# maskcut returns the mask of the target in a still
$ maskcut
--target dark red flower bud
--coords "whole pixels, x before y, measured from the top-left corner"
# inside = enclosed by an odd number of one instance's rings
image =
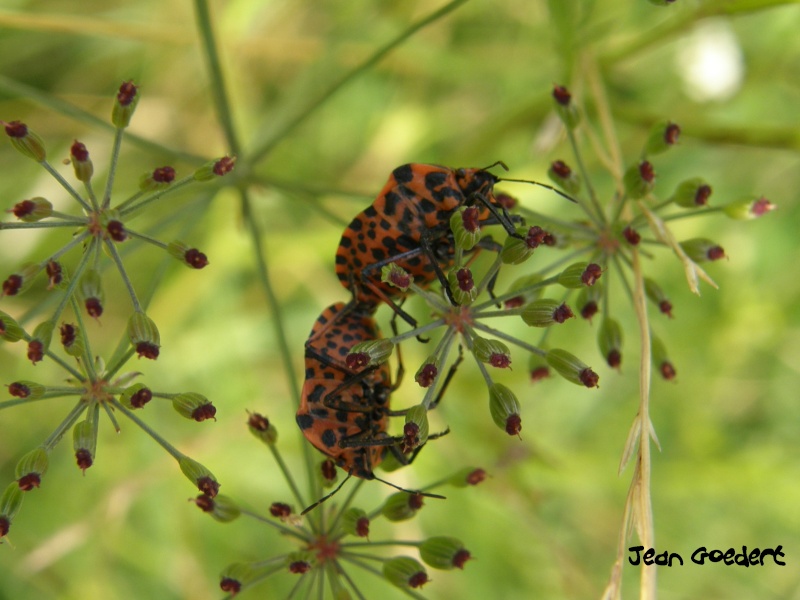
[[[93,459],[91,454],[89,450],[85,449],[80,449],[75,453],[77,465],[84,473],[93,463]]]
[[[698,187],[695,194],[695,205],[699,206],[703,206],[707,204],[709,198],[712,192],[712,188],[708,185],[705,184]]]
[[[421,387],[426,388],[430,386],[433,382],[438,373],[438,369],[434,363],[427,363],[422,366],[420,370],[415,376],[415,380]]]
[[[511,210],[516,207],[517,203],[518,203],[517,199],[505,193],[500,192],[495,195],[495,201],[498,205],[507,210]]]
[[[568,319],[574,317],[574,315],[570,307],[563,302],[561,305],[557,307],[553,313],[553,317],[554,321],[560,324],[565,322]]]
[[[718,260],[725,257],[724,249],[720,246],[714,246],[708,250],[707,254],[708,260],[713,261]]]
[[[362,537],[369,537],[369,528],[370,522],[367,517],[360,517],[356,523],[356,532],[357,536]]]
[[[671,313],[673,306],[668,300],[664,300],[659,303],[659,309],[662,313],[667,315],[671,318],[673,317],[672,312]]]
[[[41,482],[40,473],[30,473],[20,477],[17,481],[19,488],[23,491],[30,491],[35,488],[39,488]]]
[[[676,375],[676,371],[672,363],[668,361],[663,361],[660,366],[660,372],[662,376],[665,380],[672,380]]]
[[[220,588],[223,592],[230,593],[231,597],[237,595],[241,591],[242,583],[232,578],[222,578],[220,582]]]
[[[135,98],[138,89],[131,80],[123,83],[120,87],[116,99],[121,106],[127,106],[131,104]]]
[[[125,231],[124,226],[120,221],[112,220],[107,223],[106,229],[110,238],[117,242],[122,242],[127,239],[127,235]]]
[[[8,136],[14,138],[23,138],[27,135],[28,131],[27,126],[23,123],[19,121],[13,121],[9,123],[5,123],[5,131]]]
[[[311,569],[311,565],[306,561],[295,561],[289,564],[289,569],[290,573],[297,574],[303,574],[307,572]]]
[[[509,299],[504,302],[504,307],[507,309],[511,309],[520,307],[524,305],[525,301],[524,296],[520,295]]]
[[[414,510],[418,510],[422,508],[424,504],[423,498],[422,494],[417,493],[413,494],[409,494],[408,501],[408,506]]]
[[[136,352],[139,358],[143,357],[151,360],[155,360],[159,355],[159,346],[153,343],[143,341],[138,343],[135,347]]]
[[[664,141],[669,145],[673,145],[677,143],[681,132],[679,125],[670,122],[665,129],[664,134]],[[670,1],[675,1],[673,0],[667,0]]]
[[[234,167],[235,162],[235,158],[225,156],[221,158],[214,164],[213,171],[215,175],[219,176],[223,176],[232,171]]]
[[[359,370],[365,367],[369,364],[370,360],[369,354],[365,352],[355,352],[347,355],[345,360],[347,367],[353,370]]]
[[[466,231],[472,233],[480,229],[479,223],[480,215],[480,211],[477,207],[473,206],[465,209],[461,214],[464,227]]]
[[[467,292],[471,291],[474,287],[474,282],[472,274],[470,269],[466,268],[462,268],[457,271],[456,276],[458,286],[462,291]]]
[[[76,336],[76,330],[73,324],[63,323],[60,328],[60,336],[61,344],[65,347],[69,347],[75,342]]]
[[[629,244],[634,245],[634,246],[639,244],[641,240],[641,235],[634,229],[628,226],[622,231],[623,235]]]
[[[275,502],[271,505],[269,510],[271,515],[275,517],[283,519],[289,517],[292,513],[292,509],[288,504]]]
[[[268,430],[270,426],[270,423],[268,419],[262,415],[258,413],[250,413],[248,419],[248,426],[260,432],[263,432]]]
[[[421,571],[413,575],[409,578],[408,583],[409,587],[413,588],[417,588],[422,586],[430,581],[426,573]]]
[[[600,266],[594,263],[590,263],[586,268],[584,272],[581,277],[582,280],[585,285],[590,286],[594,285],[596,281],[600,278],[602,274],[602,270]]]
[[[530,371],[530,378],[533,383],[535,383],[550,377],[550,372],[547,366],[542,365],[535,368]]]
[[[201,269],[205,267],[209,264],[206,255],[195,248],[191,248],[185,252],[184,257],[185,262],[190,266],[196,269]]]
[[[50,259],[46,265],[46,273],[49,280],[49,284],[48,289],[51,289],[58,285],[62,282],[63,278],[62,268],[59,262]]]
[[[103,313],[103,307],[101,301],[97,298],[92,297],[85,300],[85,307],[88,315],[96,319],[100,317]]]
[[[505,430],[509,435],[519,435],[521,428],[521,416],[518,414],[513,414],[506,419]]]
[[[149,388],[143,387],[130,396],[130,403],[133,408],[141,408],[145,406],[152,398],[152,392]]]
[[[152,174],[152,178],[155,182],[160,183],[171,183],[175,178],[176,174],[174,168],[167,166],[156,168]]]
[[[204,494],[212,498],[216,497],[219,490],[220,484],[211,477],[207,476],[199,478],[196,483],[199,490]]]
[[[639,172],[642,180],[648,183],[652,183],[655,178],[655,173],[653,165],[648,161],[642,161],[639,165]]]
[[[598,387],[599,377],[591,368],[586,368],[579,374],[579,378],[581,383],[588,388]]]
[[[591,300],[584,305],[581,309],[581,315],[583,319],[591,320],[593,316],[595,316],[599,310],[597,303],[595,301]]]
[[[621,364],[621,354],[619,350],[613,349],[608,354],[606,357],[607,363],[611,368],[618,368]],[[588,387],[593,387],[592,385]]]
[[[554,99],[563,106],[569,106],[571,99],[571,95],[565,86],[555,85],[552,94]]]
[[[13,274],[4,281],[2,285],[2,296],[13,296],[17,294],[21,288],[23,283],[23,277],[18,274]]]
[[[455,555],[452,560],[453,566],[463,570],[464,564],[472,557],[469,551],[465,549],[461,550],[457,551]]]
[[[479,468],[474,470],[467,476],[466,480],[469,485],[477,485],[484,481],[487,475],[484,469]]]
[[[214,509],[214,499],[206,494],[202,494],[194,499],[194,503],[204,512],[212,512]]]
[[[547,231],[538,226],[531,226],[526,235],[525,241],[528,247],[532,249],[536,248],[544,242],[545,238],[549,235]]]
[[[208,403],[197,407],[192,413],[192,417],[195,421],[200,422],[210,419],[215,419],[216,409],[212,403]],[[158,352],[156,348],[156,357]]]
[[[44,346],[41,340],[33,340],[28,343],[27,358],[34,364],[43,360],[44,354]]]
[[[24,200],[16,204],[11,211],[17,219],[22,219],[24,217],[33,213],[37,206],[35,202],[28,199],[29,200]]]
[[[31,392],[30,387],[20,382],[12,382],[8,387],[9,394],[14,397],[22,398],[23,399],[29,397]]]
[[[10,523],[9,519],[4,516],[0,516],[0,540],[7,535],[10,529]]]
[[[496,368],[510,368],[511,360],[510,356],[508,354],[498,353],[493,353],[489,359],[489,364]]]
[[[79,141],[75,140],[70,149],[70,155],[77,161],[84,162],[88,160],[89,156],[88,150],[87,150],[85,145]]]

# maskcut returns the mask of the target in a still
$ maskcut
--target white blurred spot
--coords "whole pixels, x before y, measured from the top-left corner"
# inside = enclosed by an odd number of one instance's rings
[[[683,78],[685,93],[696,101],[701,102],[726,100],[736,94],[740,87],[744,76],[744,66],[742,52],[735,34],[727,21],[720,19],[702,21],[684,41],[677,56],[679,74]]]

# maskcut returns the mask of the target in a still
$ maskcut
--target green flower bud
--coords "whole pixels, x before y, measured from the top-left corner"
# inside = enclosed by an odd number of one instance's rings
[[[584,261],[575,263],[567,267],[558,277],[558,283],[563,286],[570,289],[577,289],[588,286],[592,286],[602,275],[602,270],[600,266],[595,263],[589,263]]]
[[[687,208],[698,208],[706,205],[709,198],[712,192],[712,188],[701,177],[695,177],[681,182],[677,187],[671,199],[671,201],[680,206]]]
[[[387,361],[394,349],[394,345],[389,339],[380,339],[376,340],[370,340],[356,344],[349,352],[345,359],[347,367],[354,370],[358,370],[375,365],[379,365]]]
[[[580,121],[580,116],[574,103],[571,102],[571,95],[566,87],[555,85],[553,92],[553,97],[555,101],[555,109],[557,114],[567,128],[571,130],[576,128]]]
[[[73,166],[76,178],[80,181],[87,183],[91,180],[93,173],[93,165],[88,152],[84,144],[75,140],[70,149],[70,160]]]
[[[646,160],[638,164],[632,165],[625,173],[623,179],[625,190],[628,196],[633,199],[639,199],[644,197],[650,193],[654,188],[655,174],[652,164]]]
[[[67,354],[74,357],[82,356],[85,350],[85,342],[83,330],[75,324],[63,323],[59,329],[61,344]]]
[[[12,343],[17,341],[23,337],[24,331],[12,317],[3,311],[0,311],[0,338],[4,340]]]
[[[477,485],[484,481],[486,477],[486,472],[484,469],[471,467],[466,467],[459,470],[448,479],[448,484],[452,485],[453,487],[460,488]]]
[[[41,265],[35,264],[28,264],[18,273],[13,274],[6,279],[2,284],[2,293],[0,296],[14,296],[23,293],[29,289],[33,281],[42,269]]]
[[[343,513],[342,518],[342,530],[348,534],[360,537],[368,537],[369,533],[369,526],[370,522],[366,512],[363,509],[352,507]]]
[[[523,309],[522,316],[523,321],[529,326],[542,327],[546,327],[556,323],[561,323],[574,316],[569,306],[556,300],[544,298],[534,301],[529,304]]]
[[[98,429],[96,422],[88,418],[75,424],[73,428],[73,446],[78,466],[85,474],[86,469],[92,466],[96,451],[96,446]]]
[[[658,306],[660,311],[672,318],[672,305],[662,289],[655,280],[645,277],[644,280],[644,288],[647,297]]]
[[[335,463],[332,459],[329,458],[321,461],[319,469],[317,472],[318,476],[318,480],[323,488],[332,488],[338,479],[338,470]]]
[[[290,573],[297,574],[303,574],[312,569],[316,561],[315,556],[310,551],[300,550],[288,554],[285,560],[285,563]]]
[[[412,407],[406,412],[403,439],[401,443],[401,452],[407,453],[423,445],[427,442],[429,434],[429,426],[427,412],[427,408],[420,404]]]
[[[9,394],[14,397],[33,400],[43,397],[46,391],[46,387],[45,386],[35,382],[26,380],[21,380],[12,383],[8,386]]]
[[[41,478],[46,472],[49,465],[49,460],[47,452],[44,448],[39,447],[23,456],[16,465],[16,477],[19,488],[23,491],[29,491],[40,486]]]
[[[148,387],[141,383],[137,383],[130,386],[124,390],[120,397],[120,401],[127,409],[138,409],[143,408],[153,397],[152,391]]]
[[[425,570],[421,563],[410,557],[401,556],[392,558],[384,562],[382,570],[385,578],[395,586],[403,589],[420,587],[429,581]]]
[[[537,354],[530,354],[528,361],[528,372],[532,383],[536,383],[542,380],[550,377],[550,368],[545,358]]]
[[[184,455],[179,460],[179,466],[182,472],[189,480],[194,485],[204,494],[212,498],[216,497],[220,486],[212,472],[200,463]]]
[[[543,292],[544,287],[539,285],[543,279],[541,275],[537,274],[529,274],[515,280],[509,287],[506,294],[510,294],[515,292],[519,292],[517,295],[505,301],[504,306],[508,309],[520,307],[525,305],[539,298]]]
[[[471,558],[470,554],[465,548],[463,543],[456,538],[444,536],[437,536],[425,540],[419,547],[420,555],[423,561],[429,566],[436,569],[445,570],[451,570],[454,568],[462,569],[465,562]]]
[[[454,213],[450,219],[450,227],[457,247],[465,251],[471,250],[478,242],[481,236],[481,230],[479,221],[480,217],[480,209],[476,206],[470,207],[463,207]]]
[[[140,96],[138,93],[138,87],[134,85],[132,81],[128,81],[123,83],[120,87],[113,106],[111,119],[112,123],[117,129],[125,129],[129,124],[138,103]]]
[[[186,392],[177,395],[172,399],[173,407],[177,412],[186,418],[200,422],[209,419],[215,419],[216,409],[210,401],[204,396],[198,393],[190,392]]]
[[[27,357],[34,364],[43,360],[44,356],[47,352],[51,343],[54,330],[54,324],[50,321],[46,321],[39,324],[34,330],[32,337],[28,342]]]
[[[232,499],[224,495],[219,494],[213,498],[207,494],[202,494],[193,501],[204,512],[208,513],[216,520],[223,523],[233,521],[240,515],[241,511]]]
[[[490,412],[493,420],[497,426],[504,430],[510,435],[518,435],[521,430],[521,419],[520,415],[521,409],[518,400],[512,391],[504,385],[495,383],[490,387],[489,392]]]
[[[208,260],[206,255],[195,248],[190,247],[182,241],[172,241],[167,247],[169,254],[180,261],[188,267],[196,269],[201,269],[208,265]]]
[[[558,187],[567,193],[573,196],[577,195],[581,188],[581,183],[580,176],[576,173],[563,161],[557,160],[552,163],[547,173],[550,180]]]
[[[677,143],[680,133],[680,128],[677,124],[667,121],[663,121],[654,125],[651,129],[644,151],[645,155],[653,155],[662,153],[666,151]],[[670,2],[675,0],[659,0],[661,1]]]
[[[726,205],[723,209],[726,215],[732,219],[741,220],[745,220],[754,219],[760,217],[776,208],[777,207],[763,196],[761,197],[750,197],[739,200]]]
[[[407,520],[414,517],[424,504],[423,495],[405,492],[399,492],[389,496],[382,507],[381,512],[389,521],[396,522]]]
[[[559,373],[563,377],[569,381],[590,388],[598,386],[599,377],[594,371],[572,354],[562,349],[552,349],[547,352],[546,358],[547,363]]]
[[[478,289],[475,285],[471,270],[465,267],[450,271],[448,274],[448,281],[454,300],[460,305],[468,304],[474,300],[478,293]]]
[[[694,238],[681,242],[680,245],[689,258],[695,262],[715,261],[725,257],[724,249],[711,240],[704,238]]]
[[[33,198],[24,200],[16,204],[11,211],[20,221],[27,222],[37,222],[52,215],[52,205],[49,201],[42,197],[35,197]]]
[[[233,563],[225,568],[220,575],[220,588],[223,592],[227,592],[232,597],[239,593],[243,587],[255,581],[259,574],[259,569],[255,568],[249,564],[245,563]]]
[[[99,318],[103,312],[103,305],[104,297],[101,277],[98,271],[90,268],[84,272],[78,285],[79,292],[88,314],[94,318]]]
[[[13,147],[23,155],[33,159],[38,162],[43,162],[46,158],[46,152],[42,138],[37,134],[29,129],[26,125],[18,121],[13,121],[9,123],[4,123],[5,130]]]
[[[232,171],[234,167],[236,159],[235,157],[226,157],[210,161],[196,170],[193,175],[194,180],[202,182],[211,180],[216,177],[220,177],[225,175]]]
[[[598,283],[592,286],[581,288],[576,300],[576,305],[580,313],[582,318],[586,319],[591,321],[592,317],[599,311],[599,305],[602,295],[602,284]]]
[[[168,188],[174,181],[176,174],[174,168],[168,166],[157,168],[153,171],[144,173],[140,178],[139,189],[144,192],[148,192],[162,190]]]
[[[614,319],[610,317],[604,318],[598,331],[598,344],[601,353],[606,360],[608,365],[613,368],[619,368],[622,358],[621,354],[622,344],[622,330],[618,322]]]
[[[669,358],[666,348],[662,341],[657,337],[651,334],[651,346],[652,362],[659,372],[665,380],[672,380],[676,375],[676,371],[673,364]]]
[[[388,452],[384,457],[378,468],[387,473],[390,473],[399,469],[407,465],[399,461],[395,454]]]
[[[145,313],[137,311],[130,318],[128,322],[128,336],[132,346],[134,347],[139,357],[143,357],[154,360],[158,357],[160,345],[160,336],[156,325]]]
[[[408,289],[412,282],[411,276],[405,270],[394,263],[391,263],[383,266],[381,272],[381,281],[389,284],[399,289],[400,291],[405,293]]]
[[[11,483],[6,488],[0,498],[0,518],[6,517],[9,521],[12,520],[19,510],[22,504],[23,498],[23,493],[19,486],[15,483]]]
[[[501,251],[501,259],[504,264],[520,264],[525,261],[533,254],[534,250],[544,243],[549,233],[537,225],[529,227],[520,227],[516,229],[516,233],[522,238],[516,237],[508,236]]]
[[[483,338],[479,336],[475,336],[472,340],[473,344],[472,352],[477,359],[484,363],[488,363],[497,368],[509,368],[511,361],[509,348],[502,342],[498,340]]]
[[[251,433],[267,445],[273,445],[276,443],[278,436],[277,428],[265,417],[258,413],[249,413],[248,424],[248,428]]]

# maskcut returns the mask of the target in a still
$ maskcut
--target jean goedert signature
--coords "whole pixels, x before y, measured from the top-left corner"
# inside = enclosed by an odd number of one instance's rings
[[[754,566],[765,566],[765,559],[768,564],[774,564],[780,566],[786,566],[784,553],[781,544],[773,548],[753,548],[749,553],[746,546],[741,546],[741,552],[736,548],[730,548],[726,550],[713,549],[709,550],[704,546],[698,547],[691,555],[690,561],[698,565],[704,565],[708,563],[722,563],[726,565],[736,565],[745,567]],[[658,554],[654,548],[645,550],[644,546],[628,547],[630,554],[628,558],[631,565],[637,566],[641,564],[673,567],[674,565],[683,566],[684,561],[681,555],[675,552],[664,551]]]

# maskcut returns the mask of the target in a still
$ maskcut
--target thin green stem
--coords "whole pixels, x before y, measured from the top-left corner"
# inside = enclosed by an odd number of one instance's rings
[[[116,433],[120,433],[121,429],[115,415],[110,407],[107,402],[103,402],[103,407]]]
[[[217,115],[223,130],[229,147],[234,155],[240,155],[240,146],[233,125],[227,91],[218,52],[207,0],[195,0],[194,4],[197,25],[208,67],[211,81],[210,87],[214,101]]]
[[[59,183],[82,207],[87,213],[93,212],[92,208],[64,178],[45,160],[40,163]]]
[[[62,297],[55,311],[50,319],[55,326],[63,311],[74,295],[74,291],[78,284],[81,276],[89,261],[91,254],[89,251],[83,253],[79,262],[69,280],[69,284]]]
[[[65,433],[78,419],[88,406],[83,400],[79,400],[78,402],[59,425],[44,442],[41,446],[48,452],[54,448],[59,442]]]
[[[577,198],[581,207],[590,219],[594,222],[598,229],[603,229],[605,225],[605,215],[597,200],[596,194],[591,184],[591,180],[582,158],[581,152],[578,147],[574,132],[570,127],[566,128],[569,142],[579,170],[586,185],[593,211],[579,198]]]
[[[374,66],[421,29],[434,22],[463,4],[468,0],[453,0],[412,25],[398,36],[374,52],[369,58],[346,74],[321,95],[288,121],[251,153],[251,162],[256,164],[271,152],[277,144],[281,141],[293,130],[324,104],[343,87]]]
[[[273,519],[269,519],[248,509],[240,509],[241,514],[248,516],[276,529],[281,532],[281,534],[289,537],[293,537],[303,542],[307,542],[308,541],[307,537],[298,532],[293,528],[288,527],[279,522],[278,522]]]
[[[155,191],[152,195],[141,198],[141,196],[133,196],[120,205],[117,209],[121,218],[129,219],[138,212],[155,201],[162,199],[166,196],[192,183],[197,182],[192,174],[178,181],[173,183],[169,187]]]
[[[492,335],[513,344],[530,352],[544,357],[547,353],[546,351],[527,343],[499,330],[487,326],[479,322],[475,322],[473,325],[476,329]]]
[[[125,284],[132,302],[135,311],[140,312],[144,312],[139,302],[132,284],[128,276],[118,252],[114,243],[108,240],[104,240],[109,253],[117,267],[118,270]]]
[[[395,344],[398,344],[403,341],[423,334],[446,324],[444,318],[439,318],[423,326],[415,328],[407,332],[398,335],[388,339]]]
[[[53,221],[21,222],[0,222],[0,230],[18,230],[33,229],[56,228],[70,227],[71,228],[84,226],[87,224],[87,220],[81,220],[77,217],[72,217],[73,220]]]
[[[367,564],[359,560],[360,556],[352,556],[348,553],[344,558],[352,564],[368,572],[385,581],[385,579],[382,572]],[[424,596],[418,594],[407,588],[397,588],[408,596],[416,600],[425,600]],[[380,558],[367,555],[362,557],[380,560],[382,562],[386,559],[380,559]]]
[[[71,392],[52,393],[48,392],[37,398],[17,398],[17,399],[0,402],[0,410],[18,405],[41,401],[44,400],[74,396],[81,396],[83,391],[73,388]]]
[[[296,500],[300,505],[305,506],[306,502],[299,490],[295,482],[290,470],[287,466],[275,444],[269,444],[268,447],[271,452],[283,475],[289,485]]]
[[[95,192],[90,180],[83,183],[93,208],[95,212],[99,211],[99,206]]]
[[[83,231],[69,242],[48,258],[41,262],[44,265],[51,261],[56,260],[74,247],[80,245],[91,234],[87,231]],[[85,254],[89,254],[91,250],[91,246],[86,250]],[[95,242],[94,238],[91,243],[92,244],[96,243]]]
[[[86,328],[85,328],[80,308],[74,293],[70,299],[72,309],[77,322],[78,329],[82,332],[83,344],[82,360],[84,368],[88,375],[90,380],[97,380],[97,375],[94,366],[93,354],[91,350]]]
[[[473,315],[477,317],[494,316],[502,316],[508,314],[521,314],[521,310],[515,312],[511,309],[502,311],[482,312],[485,308],[495,307],[497,303],[502,303],[502,302],[541,288],[556,284],[558,280],[558,276],[554,276],[535,283],[506,293],[480,304],[473,306],[471,311]]]
[[[178,462],[185,456],[162,437],[123,405],[116,399],[111,399],[112,405],[144,431],[172,456]]]
[[[337,513],[329,528],[330,531],[335,531],[338,524],[341,518],[355,498],[355,497],[360,490],[365,481],[366,480],[358,478],[355,484],[351,486],[351,489],[346,498],[342,506]],[[343,532],[335,538],[339,539],[345,535]]]
[[[157,247],[164,250],[168,250],[168,244],[167,244],[148,235],[131,230],[126,227],[125,232],[131,237],[139,239]]]
[[[102,207],[105,211],[110,205],[116,171],[118,164],[121,145],[124,129],[119,128],[115,128],[114,138],[105,190],[103,196]]]

